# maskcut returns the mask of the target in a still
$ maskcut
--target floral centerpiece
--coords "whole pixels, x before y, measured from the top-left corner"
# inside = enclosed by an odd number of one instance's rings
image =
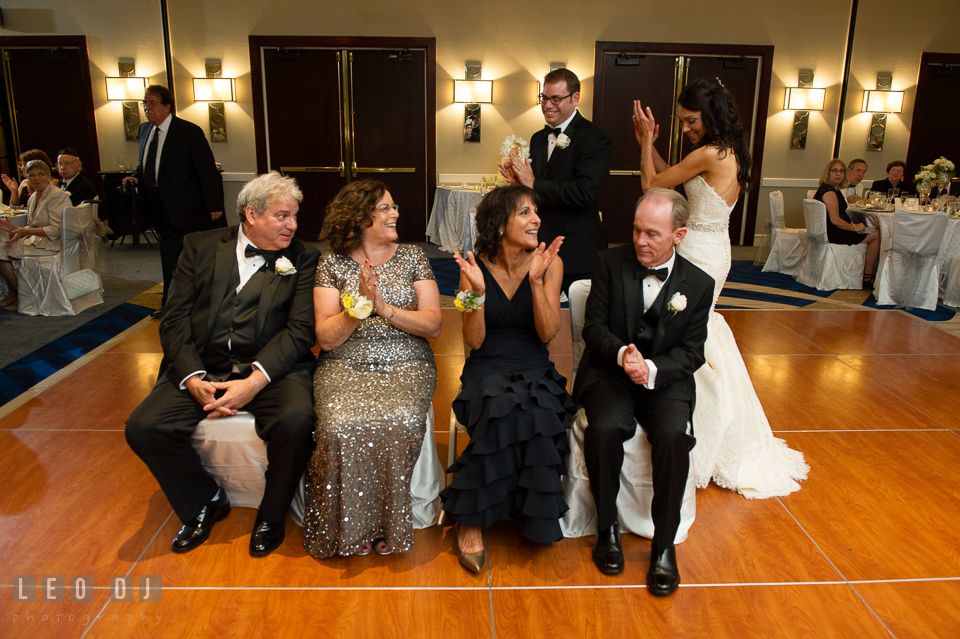
[[[940,174],[946,174],[948,178],[952,178],[956,176],[954,163],[942,156],[930,164],[921,166],[921,170],[914,176],[914,182],[937,182],[940,178]]]

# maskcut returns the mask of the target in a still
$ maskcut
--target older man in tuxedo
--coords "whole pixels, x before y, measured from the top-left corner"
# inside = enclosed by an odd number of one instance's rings
[[[507,166],[500,165],[500,172],[510,183],[520,183],[533,189],[539,196],[538,214],[541,220],[538,239],[548,245],[559,235],[565,238],[559,254],[564,263],[563,291],[567,291],[571,282],[590,278],[590,270],[597,252],[606,248],[607,244],[599,215],[598,202],[601,187],[608,172],[612,145],[609,135],[580,114],[577,108],[580,97],[580,82],[576,74],[564,67],[550,72],[544,77],[544,88],[539,98],[546,125],[532,136],[529,162],[524,162],[514,154]]]
[[[184,236],[193,232],[214,228],[223,211],[223,193],[222,180],[217,170],[213,154],[201,128],[194,124],[176,117],[174,98],[168,89],[160,85],[150,85],[145,91],[143,107],[148,122],[141,125],[138,138],[140,163],[131,176],[123,180],[138,182],[147,223],[156,229],[158,235],[164,287],[161,308],[166,305],[174,270],[182,248]]]
[[[242,408],[255,416],[257,433],[267,444],[266,487],[250,542],[250,555],[260,557],[269,554],[283,542],[285,517],[313,447],[314,416],[312,394],[314,328],[313,279],[320,252],[294,238],[301,193],[294,180],[272,171],[249,182],[237,197],[241,226],[187,235],[160,327],[161,345],[169,366],[149,395],[131,415],[126,424],[126,440],[156,478],[183,525],[173,542],[173,552],[186,553],[206,541],[213,525],[231,510],[227,497],[205,470],[189,439],[201,419],[235,414]]]
[[[98,197],[95,187],[82,172],[82,164],[77,151],[71,148],[64,148],[57,154],[57,170],[61,180],[59,187],[63,190],[69,192],[72,205],[76,207],[86,200],[91,200]]]
[[[574,399],[584,407],[588,422],[584,435],[584,455],[598,516],[598,530],[593,553],[594,562],[604,574],[620,574],[624,566],[616,504],[624,455],[622,443],[636,435],[635,419],[645,431],[652,447],[654,497],[651,512],[655,528],[647,584],[653,595],[670,595],[680,583],[674,546],[694,439],[691,423],[695,401],[694,373],[704,362],[704,347],[714,284],[713,278],[676,253],[675,247],[686,236],[687,204],[683,197],[670,189],[651,189],[639,200],[634,219],[633,243],[602,252],[596,259],[582,334],[587,347],[575,378]]]

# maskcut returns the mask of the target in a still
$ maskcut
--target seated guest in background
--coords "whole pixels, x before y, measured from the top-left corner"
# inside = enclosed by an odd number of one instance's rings
[[[843,192],[846,198],[849,203],[854,203],[862,199],[865,194],[864,189],[861,183],[868,168],[866,161],[860,158],[851,161],[847,168],[847,176],[848,186]]]
[[[547,346],[560,329],[560,292],[564,267],[557,255],[564,237],[556,237],[549,246],[537,240],[541,224],[536,208],[538,197],[534,190],[518,184],[495,189],[485,196],[477,208],[477,256],[468,251],[466,259],[454,254],[461,271],[461,289],[476,296],[475,310],[469,303],[463,316],[463,339],[472,350],[461,375],[462,390],[453,403],[453,410],[470,435],[469,445],[450,470],[458,475],[441,494],[444,510],[458,525],[458,553],[461,564],[477,573],[485,566],[482,527],[511,517],[523,523],[523,536],[542,545],[562,539],[559,519],[568,508],[563,498],[562,478],[569,450],[567,433],[575,408],[565,388],[567,383],[550,361]]]
[[[356,554],[406,552],[413,548],[411,480],[424,438],[434,434],[426,431],[427,417],[437,382],[434,354],[427,339],[440,336],[442,318],[438,286],[424,251],[412,244],[397,244],[398,207],[382,182],[364,179],[345,186],[329,206],[319,240],[329,242],[330,251],[318,264],[313,292],[317,340],[323,350],[314,375],[314,404],[317,417],[316,450],[308,470],[304,547],[314,558]],[[359,301],[358,294],[370,302]]]
[[[886,169],[887,176],[886,179],[874,181],[871,190],[880,192],[887,194],[888,190],[896,188],[900,190],[900,198],[914,191],[914,186],[911,180],[905,176],[905,162],[897,160],[889,163]]]
[[[9,293],[0,303],[0,307],[15,311],[18,294],[18,282],[10,260],[30,256],[52,255],[61,252],[61,238],[62,211],[71,205],[68,194],[52,186],[50,167],[41,160],[30,160],[24,170],[32,193],[28,201],[27,209],[27,224],[21,227],[16,226],[8,219],[0,219],[0,231],[11,234],[0,246],[0,271],[8,286]]]
[[[87,200],[97,199],[98,195],[93,184],[82,172],[82,163],[76,150],[68,147],[59,151],[57,165],[58,172],[62,180],[59,187],[70,194],[71,201],[75,207]]]
[[[18,185],[14,179],[4,174],[0,174],[0,179],[11,192],[11,198],[8,205],[12,207],[25,205],[29,197],[34,191],[26,175],[26,167],[28,162],[35,160],[42,160],[50,169],[54,166],[47,154],[41,150],[37,149],[31,149],[20,154],[19,159],[20,172],[24,175],[23,181]],[[50,183],[56,186],[58,182],[52,177]]]
[[[190,439],[201,419],[233,415],[243,408],[255,416],[257,436],[268,442],[266,484],[248,549],[253,557],[267,556],[283,542],[285,517],[312,451],[313,416],[310,381],[316,359],[310,350],[315,343],[312,285],[319,252],[294,237],[302,194],[295,181],[273,172],[259,176],[244,186],[238,197],[239,226],[186,235],[159,331],[167,368],[147,398],[133,411],[126,424],[126,440],[135,453],[147,464],[183,525],[172,543],[173,553],[186,553],[208,540],[214,523],[226,517],[231,507],[227,496],[203,467]]]
[[[867,248],[864,267],[863,284],[864,288],[872,288],[875,278],[875,272],[880,246],[880,237],[878,229],[868,229],[864,223],[852,223],[847,213],[848,204],[841,191],[847,184],[845,175],[846,171],[843,161],[839,159],[832,159],[827,165],[819,181],[820,186],[813,198],[824,203],[827,213],[827,235],[830,243],[849,245],[866,244]]]

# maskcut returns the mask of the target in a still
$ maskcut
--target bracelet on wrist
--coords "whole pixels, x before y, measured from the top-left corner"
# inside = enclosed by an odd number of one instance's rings
[[[485,294],[479,295],[471,291],[465,291],[457,289],[454,304],[458,311],[468,313],[473,312],[479,309],[481,304],[485,303]]]
[[[397,309],[391,305],[390,307],[392,311],[392,314],[387,318],[388,322],[392,320],[395,316],[397,312]]]

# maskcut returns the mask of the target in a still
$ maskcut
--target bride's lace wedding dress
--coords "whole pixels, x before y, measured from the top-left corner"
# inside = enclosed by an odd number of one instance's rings
[[[697,398],[693,423],[697,443],[692,452],[697,486],[704,489],[712,479],[719,486],[736,490],[748,498],[764,498],[786,495],[800,489],[799,481],[805,479],[809,470],[802,454],[789,448],[783,440],[775,438],[753,386],[733,335],[723,316],[712,309],[708,324],[708,336],[705,346],[706,363],[695,374]],[[690,210],[687,235],[677,249],[679,253],[715,278],[714,307],[731,267],[731,252],[728,231],[731,208],[699,174],[684,184]]]

